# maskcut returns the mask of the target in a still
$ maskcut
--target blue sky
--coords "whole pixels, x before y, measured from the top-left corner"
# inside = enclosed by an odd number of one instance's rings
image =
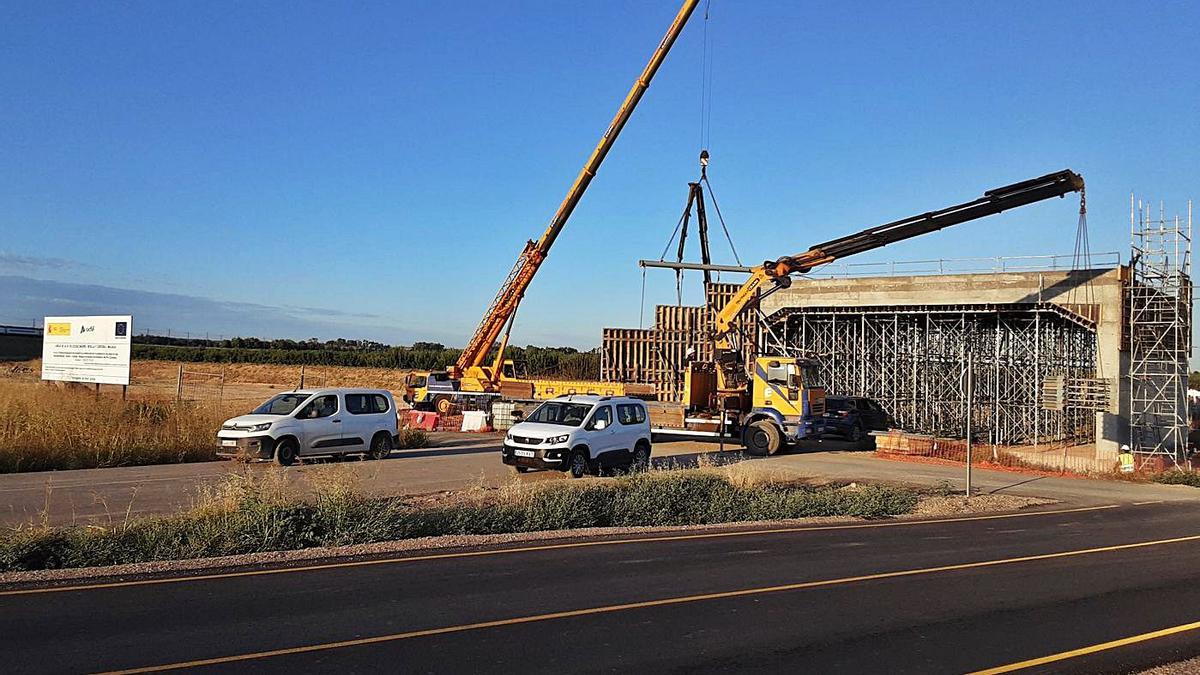
[[[0,2],[0,285],[0,321],[23,321],[52,313],[132,312],[141,327],[288,337],[366,337],[399,344],[425,338],[462,345],[526,239],[537,237],[678,7],[674,1],[457,3]],[[1087,178],[1092,251],[1127,251],[1130,190],[1180,212],[1197,193],[1196,150],[1200,145],[1200,6],[1195,3],[823,3],[713,0],[708,30],[713,63],[710,177],[744,261],[770,259],[867,226],[974,198],[988,189],[1070,166]],[[635,260],[658,257],[674,226],[697,168],[703,16],[695,15],[526,296],[515,330],[514,343],[598,345],[601,326],[637,326],[642,276]],[[862,261],[1072,252],[1077,203],[1068,197],[864,255]],[[646,304],[674,301],[674,276],[663,270],[649,275]],[[714,257],[729,262],[727,246],[714,240]]]

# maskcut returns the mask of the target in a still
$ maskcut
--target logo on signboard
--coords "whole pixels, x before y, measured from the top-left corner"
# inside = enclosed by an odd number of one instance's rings
[[[79,333],[81,334],[88,333],[95,333],[95,325],[81,325]]]
[[[115,336],[119,337],[123,337],[127,336],[127,322],[115,322]]]
[[[51,323],[47,325],[47,331],[49,335],[65,336],[69,336],[71,331],[71,323]]]

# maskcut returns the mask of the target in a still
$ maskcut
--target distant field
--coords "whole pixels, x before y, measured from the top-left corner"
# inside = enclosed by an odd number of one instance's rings
[[[294,388],[300,385],[301,366],[266,364],[214,364],[134,359],[131,364],[131,385],[127,394],[131,400],[172,400],[176,397],[179,366],[185,369],[184,398],[196,400],[213,400],[259,402],[279,391]],[[342,386],[379,388],[388,389],[398,396],[402,392],[404,376],[408,371],[379,368],[306,366],[304,370],[306,387]],[[40,358],[7,364],[4,371],[29,380],[37,379],[41,369]],[[104,386],[103,391],[114,392],[120,388]],[[224,376],[224,388],[220,386],[222,372]]]

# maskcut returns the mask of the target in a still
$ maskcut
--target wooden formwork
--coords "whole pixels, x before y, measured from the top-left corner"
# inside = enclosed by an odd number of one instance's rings
[[[652,329],[603,328],[601,357],[602,379],[607,381],[653,385],[660,401],[678,401],[682,398],[683,375],[690,360],[706,361],[712,359],[712,329],[717,313],[734,294],[741,285],[728,283],[713,283],[706,287],[706,306],[659,305],[655,309],[655,324]],[[743,335],[742,342],[747,358],[752,358],[753,345],[757,342],[757,322],[753,316],[743,316],[736,324]]]

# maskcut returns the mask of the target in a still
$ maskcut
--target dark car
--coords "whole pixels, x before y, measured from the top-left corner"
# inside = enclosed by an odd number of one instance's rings
[[[861,441],[869,431],[889,429],[891,420],[886,411],[874,400],[864,397],[838,396],[826,396],[825,401],[825,411],[821,419],[819,433],[824,434],[828,433],[837,434],[853,442]]]

